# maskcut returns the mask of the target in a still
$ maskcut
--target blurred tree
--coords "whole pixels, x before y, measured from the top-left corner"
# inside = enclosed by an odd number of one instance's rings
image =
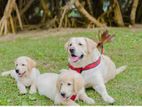
[[[23,26],[21,20],[20,14],[15,0],[10,0],[8,1],[6,6],[2,17],[0,21],[0,35],[5,34],[6,34],[11,30],[14,34],[15,32],[15,27],[17,23],[15,25],[12,14],[15,10],[16,14],[15,12],[16,15],[15,15],[17,18],[19,23],[17,24],[19,24],[21,29],[23,29]]]
[[[0,0],[0,35],[6,34],[10,32],[15,32],[19,30],[27,29],[31,30],[33,29],[46,28],[69,27],[94,27],[115,26],[127,26],[131,24],[140,23],[142,23],[142,4],[141,0]]]
[[[130,16],[131,24],[135,24],[136,11],[138,4],[139,0],[133,0],[131,12]]]

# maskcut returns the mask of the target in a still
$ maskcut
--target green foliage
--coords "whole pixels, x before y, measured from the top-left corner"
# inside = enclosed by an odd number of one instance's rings
[[[118,67],[119,66],[127,64],[128,66],[127,70],[124,72],[118,75],[117,77],[106,84],[108,92],[114,99],[115,97],[116,103],[113,105],[142,105],[142,68],[141,64],[142,50],[142,31],[137,30],[135,31],[131,31],[128,29],[124,29],[118,28],[120,29],[110,29],[110,32],[116,34],[115,40],[111,43],[106,44],[105,47],[105,53],[111,57]],[[41,37],[26,37],[22,39],[18,38],[14,41],[10,41],[0,42],[0,73],[3,71],[13,69],[14,67],[14,60],[18,57],[24,55],[29,56],[36,60],[39,69],[42,73],[47,72],[54,72],[59,73],[59,70],[63,68],[67,68],[67,54],[64,49],[64,45],[67,40],[71,37],[76,36],[81,36],[83,35],[90,38],[95,39],[96,30],[95,30],[91,32],[87,31],[83,31],[80,33],[76,33],[59,36],[52,36],[42,37],[42,35],[39,36]],[[18,90],[16,84],[15,80],[10,77],[0,77],[0,105],[53,105],[53,101],[52,101],[45,97],[38,94],[30,95],[29,93],[25,95],[20,95]],[[91,97],[95,99],[96,103],[96,105],[108,105],[102,99],[99,94],[94,91],[94,90],[90,88],[91,89],[87,89],[87,94]],[[86,105],[86,104],[80,101],[76,101],[82,105]]]

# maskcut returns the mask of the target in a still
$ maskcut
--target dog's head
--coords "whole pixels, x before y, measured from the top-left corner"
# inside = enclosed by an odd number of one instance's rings
[[[23,56],[18,58],[17,58],[15,62],[15,71],[19,77],[22,77],[27,74],[31,72],[32,71],[32,67],[33,69],[36,65],[36,62],[30,58],[25,56]]]
[[[75,71],[71,70],[67,70],[63,69],[62,71],[61,69],[61,74],[60,74],[58,79],[57,82],[57,90],[61,96],[65,99],[67,99],[71,97],[71,96],[75,94],[76,95],[82,88],[83,90],[84,85],[84,81],[81,75]]]
[[[96,43],[92,40],[88,38],[80,37],[74,37],[76,38],[71,38],[65,45],[65,47],[68,52],[69,58],[69,62],[75,63],[80,61],[86,57],[90,54],[91,54],[94,49],[97,48],[97,43]]]

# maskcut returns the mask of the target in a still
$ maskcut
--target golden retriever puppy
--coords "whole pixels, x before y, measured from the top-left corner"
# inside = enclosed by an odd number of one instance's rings
[[[85,92],[84,85],[84,81],[81,75],[75,72],[76,71],[68,70],[61,70],[61,74],[49,73],[42,74],[38,77],[37,81],[37,85],[38,91],[40,95],[43,95],[49,98],[54,101],[55,104],[72,105],[78,105],[75,102],[75,100],[79,99],[84,101],[85,102],[89,104],[93,104],[95,103],[94,100],[87,96],[87,94]]]
[[[7,71],[2,73],[2,77],[3,76],[11,75],[14,79],[15,77],[16,83],[17,81],[17,86],[20,92],[20,94],[24,94],[27,93],[26,86],[29,87],[30,85],[30,89],[29,93],[31,94],[36,93],[36,80],[40,73],[38,70],[37,68],[36,70],[36,62],[32,59],[26,56],[22,56],[18,58],[17,58],[15,62],[15,70],[13,70]]]
[[[88,38],[82,37],[73,37],[75,38],[71,38],[65,45],[65,47],[68,53],[68,56],[69,68],[76,71],[82,75],[85,81],[85,87],[92,87],[101,95],[104,100],[105,101],[109,103],[113,103],[115,101],[107,92],[106,88],[105,83],[112,79],[118,74],[126,69],[127,66],[123,66],[116,69],[116,67],[112,60],[107,56],[103,54],[101,54],[97,48],[97,43],[96,43],[92,40]]]

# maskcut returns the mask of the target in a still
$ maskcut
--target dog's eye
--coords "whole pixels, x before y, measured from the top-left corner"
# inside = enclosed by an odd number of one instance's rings
[[[25,66],[25,64],[22,64],[22,66]]]
[[[66,84],[69,86],[72,84],[70,83]]]
[[[82,43],[78,43],[78,45],[82,46],[83,44]]]
[[[18,66],[18,64],[15,65]]]
[[[72,42],[71,44],[68,46],[72,46]]]

